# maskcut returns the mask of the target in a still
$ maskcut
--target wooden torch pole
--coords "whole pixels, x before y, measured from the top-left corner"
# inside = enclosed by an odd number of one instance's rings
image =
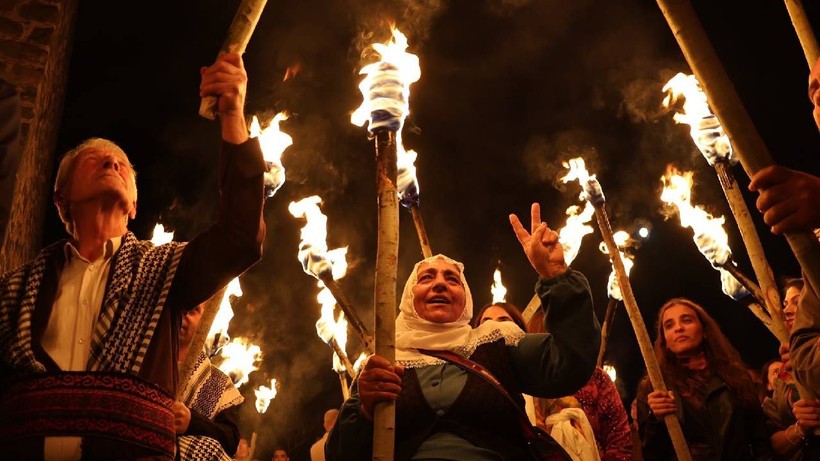
[[[375,352],[392,364],[395,360],[396,283],[397,279],[398,247],[399,228],[398,230],[397,159],[396,132],[381,128],[375,133],[376,151],[376,168],[378,223],[377,256],[375,278]],[[382,401],[376,404],[374,410],[373,461],[392,461],[394,454],[395,430],[395,402]]]
[[[701,85],[715,114],[720,120],[746,173],[751,177],[760,170],[775,163],[742,103],[720,62],[689,0],[656,0],[666,19],[686,59]],[[809,232],[786,234],[786,238],[804,273],[806,280],[816,292],[820,292],[820,247],[815,236]],[[780,317],[772,315],[773,323]]]
[[[414,205],[410,209],[411,213],[418,236],[423,256],[425,259],[432,256],[432,251],[425,226],[418,206]]]
[[[614,239],[604,203],[596,204],[594,201],[596,218],[609,254],[623,298],[624,304],[637,338],[640,350],[644,360],[649,378],[654,390],[667,391],[657,359],[654,353],[650,338],[633,293],[623,262],[620,257],[620,251]],[[678,461],[692,461],[679,421],[675,413],[667,415],[663,418],[670,436]]]
[[[231,52],[243,54],[265,6],[267,0],[243,0],[236,12],[222,46],[219,55]],[[199,111],[200,116],[213,120],[215,116],[217,104],[217,98],[209,96],[202,99]]]
[[[615,312],[619,301],[617,299],[610,297],[608,301],[607,309],[605,314],[603,323],[601,327],[601,343],[597,360],[597,366],[600,367],[603,365],[603,360],[605,355],[607,342]]]
[[[820,56],[820,49],[812,28],[804,10],[801,0],[785,0],[787,10],[809,66],[810,69]]]
[[[337,303],[344,313],[346,318],[359,335],[364,347],[370,354],[374,354],[373,337],[369,330],[358,315],[344,294],[336,281],[334,280],[330,271],[327,271],[320,274],[319,278],[325,285],[337,301]]]

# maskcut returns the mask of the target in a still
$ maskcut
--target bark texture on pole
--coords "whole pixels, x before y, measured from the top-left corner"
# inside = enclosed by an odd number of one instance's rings
[[[756,297],[763,296],[759,300],[767,310],[771,319],[771,330],[780,341],[788,343],[789,333],[780,314],[782,303],[772,270],[768,263],[754,223],[751,218],[748,208],[733,174],[727,162],[719,161],[714,166],[724,193],[738,227],[759,286],[760,295],[751,290]],[[742,280],[738,279],[742,284]]]
[[[375,278],[375,352],[391,363],[395,361],[396,290],[399,234],[398,223],[397,168],[396,133],[388,130],[381,130],[376,133],[376,167],[378,222],[377,256]],[[384,461],[392,460],[394,456],[395,430],[395,402],[380,402],[375,405],[374,413],[373,460]]]
[[[339,372],[340,385],[341,387],[343,397],[343,401],[346,401],[350,396],[350,390],[348,381],[345,372]]]
[[[427,232],[418,206],[412,206],[410,209],[411,213],[418,236],[423,256],[425,259],[432,256],[432,250],[428,238]]]
[[[720,120],[746,173],[751,177],[760,170],[774,164],[773,160],[769,152],[735,90],[716,54],[689,0],[656,0],[664,15],[685,57],[701,85],[715,114]],[[786,238],[804,273],[806,280],[816,292],[820,292],[820,246],[815,236],[811,232],[786,234]]]
[[[608,301],[607,310],[606,310],[603,323],[601,327],[601,343],[597,360],[597,366],[600,367],[603,365],[603,361],[605,354],[608,337],[611,330],[612,323],[617,306],[619,302],[617,299],[610,297]]]
[[[630,282],[622,260],[619,249],[614,239],[605,206],[595,206],[595,214],[601,233],[609,254],[623,298],[624,304],[636,335],[640,350],[643,357],[649,379],[654,390],[667,391],[657,359],[647,330],[631,288]],[[668,415],[663,418],[670,436],[678,461],[691,461],[692,459],[677,416],[673,413]]]
[[[526,307],[522,312],[522,317],[524,320],[525,324],[529,323],[533,316],[537,310],[541,305],[540,298],[536,295],[534,295]]]
[[[810,23],[807,17],[801,0],[785,0],[787,10],[809,66],[810,69],[820,56],[820,49]]]
[[[243,54],[265,6],[267,0],[243,0],[238,8],[226,36],[219,54],[234,52],[239,54]],[[203,117],[213,120],[216,114],[217,98],[211,96],[202,98],[199,113]]]
[[[227,288],[227,286],[220,290],[207,301],[201,317],[199,325],[189,347],[186,355],[179,366],[179,383],[177,389],[177,399],[181,398],[179,395],[185,388],[190,374],[196,362],[199,353],[203,348],[214,319],[218,312]]]

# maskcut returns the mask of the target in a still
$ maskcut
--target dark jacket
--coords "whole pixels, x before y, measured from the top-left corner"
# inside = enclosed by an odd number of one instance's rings
[[[771,460],[772,456],[764,421],[764,416],[759,406],[749,407],[741,404],[732,390],[717,377],[713,377],[707,386],[704,400],[712,429],[711,440],[714,451],[722,461]],[[676,460],[673,448],[665,423],[654,416],[649,409],[647,398],[652,389],[648,379],[644,378],[639,385],[638,394],[638,411],[639,429],[644,458],[648,460]],[[687,405],[675,390],[678,417],[685,436],[687,422],[684,417],[683,405]]]

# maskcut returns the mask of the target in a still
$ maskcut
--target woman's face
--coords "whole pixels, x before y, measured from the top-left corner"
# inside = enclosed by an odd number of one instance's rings
[[[422,263],[418,270],[417,284],[413,287],[414,303],[414,308],[419,317],[432,322],[441,323],[453,322],[459,319],[466,306],[465,290],[461,280],[460,271],[458,267],[443,260],[438,259],[430,263]]]
[[[767,390],[772,391],[774,390],[774,383],[778,375],[782,365],[782,362],[776,361],[770,364],[767,371],[767,381],[766,386]]]
[[[499,306],[494,305],[486,308],[483,312],[480,319],[479,324],[483,324],[486,320],[494,320],[500,322],[513,322],[513,320],[509,313],[503,308]]]
[[[662,323],[662,327],[667,347],[674,355],[686,355],[699,351],[703,341],[702,325],[695,311],[691,308],[683,304],[675,304],[666,309],[663,314]]]
[[[785,294],[783,314],[785,324],[790,331],[792,329],[797,312],[801,291],[798,287],[792,286],[787,289]]]

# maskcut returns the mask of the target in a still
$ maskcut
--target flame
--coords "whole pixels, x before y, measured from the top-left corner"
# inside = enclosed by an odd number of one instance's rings
[[[244,296],[239,282],[239,278],[236,277],[229,282],[226,288],[220,303],[219,309],[211,325],[207,338],[206,345],[213,345],[213,341],[217,334],[220,335],[220,344],[213,347],[217,348],[229,340],[228,330],[229,324],[234,315],[230,302],[231,296],[239,297]]]
[[[285,170],[281,161],[281,157],[283,153],[293,142],[292,137],[280,130],[280,123],[288,119],[288,115],[284,112],[280,112],[273,119],[265,129],[263,130],[257,117],[253,116],[252,122],[250,128],[250,136],[258,138],[264,159],[268,167],[268,171],[265,174],[265,179],[266,193],[268,197],[272,197],[285,181]]]
[[[614,366],[610,365],[603,365],[603,371],[607,373],[607,374],[613,382],[615,382],[617,377],[617,372]]]
[[[353,366],[355,371],[358,372],[361,368],[361,367],[365,360],[368,356],[365,352],[362,352],[354,363]]]
[[[491,292],[493,297],[492,303],[499,303],[506,301],[507,288],[503,285],[501,278],[501,274],[500,269],[496,269],[494,273],[493,278],[494,282],[491,288]]]
[[[274,377],[270,379],[271,384],[270,387],[263,385],[259,387],[254,391],[256,396],[255,404],[257,412],[264,414],[266,412],[272,399],[276,397],[277,393],[277,381]]]
[[[358,73],[366,77],[359,83],[359,88],[363,96],[363,104],[351,114],[351,123],[361,127],[369,120],[369,130],[372,132],[391,123],[395,126],[390,127],[393,131],[400,132],[405,118],[409,112],[409,85],[419,80],[421,74],[418,56],[406,52],[408,45],[406,36],[397,29],[393,27],[391,41],[385,44],[376,43],[371,46],[380,56],[380,61],[366,65]],[[392,116],[392,120],[372,120],[372,113],[382,110]]]
[[[397,158],[397,190],[403,207],[419,206],[419,185],[414,164],[417,156],[416,151],[404,149],[401,133],[405,119],[409,112],[410,85],[419,80],[421,73],[418,56],[405,52],[408,46],[407,37],[397,29],[392,27],[392,40],[385,44],[378,43],[371,45],[380,56],[380,61],[364,66],[359,73],[366,76],[358,85],[363,97],[363,103],[351,114],[351,123],[362,127],[368,120],[370,133],[383,128],[396,132]]]
[[[298,259],[302,262],[303,270],[309,274],[318,278],[326,272],[331,271],[333,278],[337,280],[345,275],[347,267],[346,258],[347,247],[328,251],[326,242],[327,232],[327,217],[320,211],[319,205],[322,199],[318,196],[311,196],[296,202],[291,202],[287,210],[296,218],[305,217],[307,223],[301,230],[301,240],[298,255]]]
[[[679,73],[666,83],[662,90],[667,93],[663,103],[664,107],[671,107],[680,97],[684,97],[683,111],[675,113],[673,117],[676,122],[690,125],[690,135],[701,152],[711,165],[718,160],[728,160],[735,164],[736,160],[732,155],[732,146],[719,121],[709,107],[707,98],[695,76]]]
[[[590,175],[585,167],[585,161],[581,158],[574,158],[562,163],[565,168],[569,168],[569,172],[565,176],[559,179],[565,184],[573,180],[577,180],[582,187],[582,191],[578,197],[582,200],[586,200],[594,202],[603,202],[604,198],[599,182],[594,174]]]
[[[235,338],[221,349],[220,354],[223,359],[218,368],[231,377],[237,388],[248,382],[248,375],[259,368],[256,363],[262,360],[261,348],[257,345],[250,343],[244,338]]]
[[[570,206],[566,211],[567,219],[564,227],[559,230],[559,241],[562,245],[564,253],[565,262],[569,265],[575,259],[579,251],[584,236],[593,232],[592,226],[588,225],[594,213],[594,208],[590,202],[585,202],[584,209],[576,205]]]
[[[169,242],[173,241],[174,232],[165,232],[164,225],[157,223],[153,231],[151,241],[154,245],[159,246]]]
[[[698,248],[705,257],[715,266],[723,266],[731,256],[731,250],[728,245],[728,236],[723,228],[724,217],[715,218],[701,208],[691,204],[691,189],[693,182],[693,172],[680,172],[674,167],[669,165],[665,174],[661,179],[664,185],[660,199],[667,204],[673,206],[677,209],[682,227],[691,227],[694,232],[693,238]]]
[[[288,67],[283,78],[283,82],[284,82],[292,78],[294,78],[298,75],[301,70],[301,63],[297,63]]]
[[[632,256],[622,251],[628,247],[630,243],[630,235],[626,231],[620,230],[613,233],[613,238],[619,250],[619,254],[625,269],[626,274],[628,277],[634,264]],[[623,298],[619,283],[616,274],[613,264],[613,268],[609,276],[607,285],[609,297],[618,300],[622,300]],[[599,249],[603,254],[610,254],[604,242],[600,242]]]

